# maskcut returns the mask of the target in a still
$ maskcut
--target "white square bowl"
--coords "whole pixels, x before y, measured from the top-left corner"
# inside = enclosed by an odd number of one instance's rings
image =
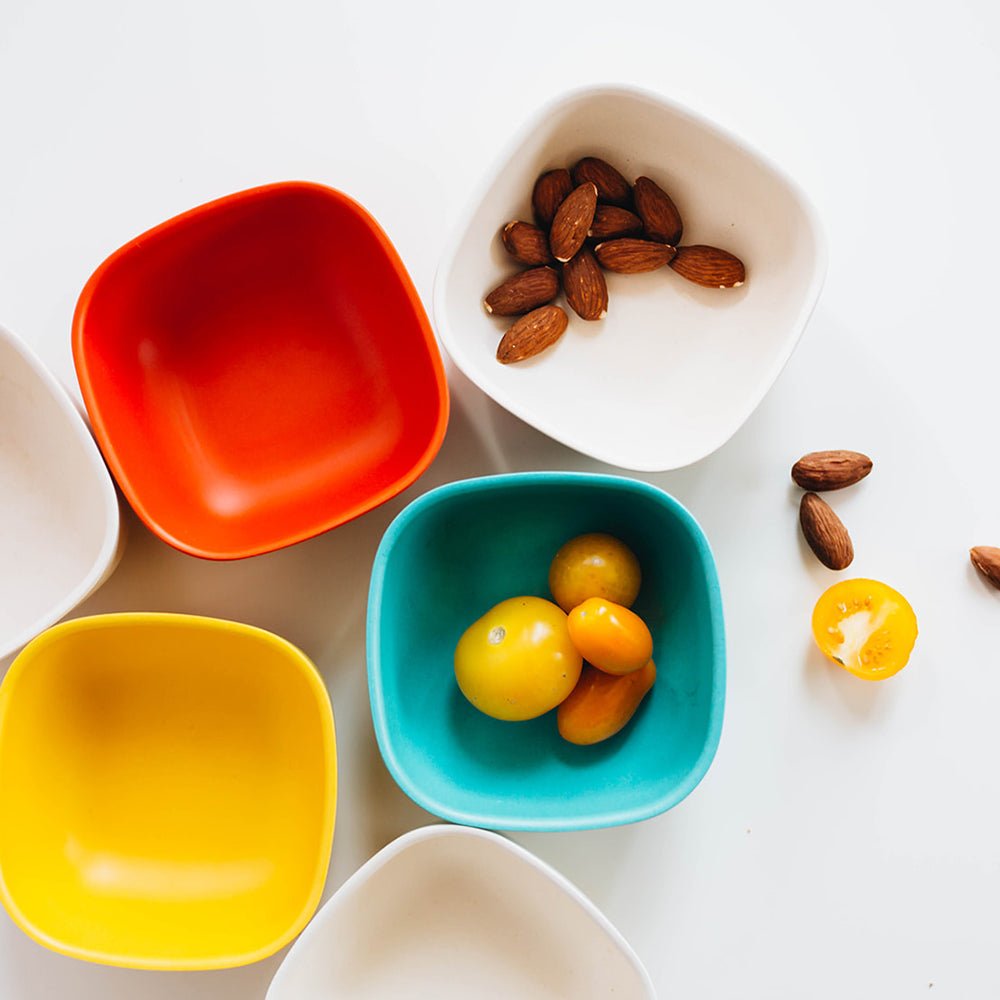
[[[271,983],[265,1000],[384,1000],[390,998],[413,1000],[547,1000],[615,998],[619,1000],[655,1000],[655,991],[647,973],[627,942],[593,904],[568,881],[529,852],[495,833],[460,826],[432,825],[402,835],[369,860],[325,904],[288,953]]]
[[[102,584],[115,567],[121,552],[120,508],[111,477],[83,419],[60,384],[24,344],[0,326],[0,572],[0,658],[6,657],[73,609]]]
[[[819,296],[826,270],[825,244],[816,214],[802,191],[773,164],[735,137],[692,112],[657,95],[617,85],[573,92],[544,107],[520,132],[500,158],[439,266],[434,295],[434,318],[444,346],[460,370],[504,408],[560,442],[606,463],[641,472],[665,471],[694,463],[722,446],[750,416],[787,363]],[[510,322],[488,316],[481,305],[484,295],[520,266],[504,252],[498,234],[507,220],[531,220],[530,192],[539,173],[557,167],[569,167],[586,154],[606,158],[631,181],[642,174],[652,177],[673,197],[684,221],[683,244],[705,243],[731,250],[746,262],[748,278],[742,289],[706,289],[686,281],[668,267],[643,275],[608,274],[609,312],[603,321],[585,322],[570,312],[569,330],[555,346],[527,362],[504,367],[494,359],[498,341]]]

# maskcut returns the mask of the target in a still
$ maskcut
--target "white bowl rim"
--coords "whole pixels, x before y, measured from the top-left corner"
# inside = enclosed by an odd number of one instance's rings
[[[280,964],[268,988],[265,1000],[277,1000],[276,988],[281,986],[287,964],[294,963],[297,949],[322,936],[338,907],[359,893],[364,884],[377,872],[396,857],[417,845],[430,840],[452,838],[487,841],[504,849],[539,872],[577,903],[587,915],[621,952],[635,971],[650,1000],[655,1000],[656,992],[650,976],[633,948],[593,901],[557,870],[520,845],[497,833],[479,828],[448,824],[431,824],[410,831],[398,837],[380,850],[352,874],[331,896],[315,915]]]
[[[485,394],[524,422],[571,449],[618,468],[644,473],[665,472],[695,464],[715,452],[729,441],[751,416],[774,385],[796,348],[815,308],[825,281],[828,263],[827,243],[820,218],[811,200],[797,182],[770,158],[733,131],[719,125],[683,104],[652,90],[630,84],[608,82],[577,87],[554,98],[533,113],[496,156],[465,207],[447,242],[435,275],[432,309],[433,321],[443,347],[456,367]],[[465,233],[467,222],[491,189],[510,159],[542,122],[565,107],[600,96],[621,96],[658,104],[733,145],[759,161],[785,184],[802,209],[816,247],[816,262],[803,303],[792,327],[793,332],[776,356],[767,379],[762,381],[763,388],[752,396],[740,417],[707,448],[699,448],[697,454],[678,463],[658,460],[624,462],[610,450],[589,445],[544,419],[539,419],[509,392],[487,392],[481,385],[474,370],[464,365],[452,351],[453,333],[446,314],[445,299],[448,279]]]
[[[67,417],[75,440],[86,457],[99,482],[104,505],[103,542],[89,571],[66,596],[28,626],[8,639],[0,638],[0,660],[17,651],[33,638],[61,619],[90,595],[111,575],[121,555],[121,513],[117,494],[110,473],[83,417],[66,390],[35,353],[18,336],[0,324],[0,340],[10,346],[22,359],[47,390]]]

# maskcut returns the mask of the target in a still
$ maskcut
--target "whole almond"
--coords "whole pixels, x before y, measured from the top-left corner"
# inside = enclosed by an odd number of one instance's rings
[[[608,239],[641,233],[643,226],[642,221],[638,216],[624,208],[612,205],[598,204],[588,235],[589,238]]]
[[[852,542],[846,528],[828,503],[815,493],[805,493],[802,498],[800,506],[800,523],[803,534],[810,547],[817,557],[824,565],[833,570],[842,570],[849,566],[853,560],[854,555]]]
[[[553,220],[549,235],[550,250],[557,261],[564,263],[572,258],[584,243],[593,220],[597,202],[597,187],[591,182],[585,182],[574,189],[560,205]]]
[[[835,490],[851,486],[864,478],[871,472],[873,465],[872,460],[864,454],[846,450],[829,450],[809,453],[800,458],[792,467],[791,474],[793,481],[803,489],[819,492]]]
[[[561,203],[570,193],[574,186],[570,173],[565,167],[544,172],[536,181],[532,195],[532,206],[535,217],[539,225],[547,229],[551,224]]]
[[[975,568],[995,587],[1000,589],[1000,548],[989,546],[979,546],[970,549],[970,557]]]
[[[632,198],[632,189],[625,177],[615,168],[604,160],[596,157],[584,157],[573,167],[572,176],[576,186],[590,181],[597,187],[599,201],[620,206],[630,205]]]
[[[548,243],[548,239],[544,231],[538,227],[521,221],[513,221],[506,224],[501,233],[502,242],[508,253],[520,262],[531,265],[542,265],[550,263],[552,259]]]
[[[519,315],[530,311],[553,300],[558,295],[560,282],[558,272],[550,267],[537,267],[514,274],[487,295],[484,301],[484,307],[488,313],[500,316]]]
[[[568,316],[559,306],[544,306],[531,312],[517,320],[504,335],[498,347],[496,357],[503,364],[511,364],[535,356],[556,342],[567,328]]]
[[[592,252],[585,247],[580,249],[572,259],[563,266],[563,289],[568,304],[583,320],[600,320],[606,315],[608,306],[608,291],[603,273]]]
[[[641,273],[655,270],[670,262],[675,252],[674,248],[665,244],[634,238],[623,238],[599,243],[594,251],[599,262],[604,268],[618,273],[631,274]]]
[[[683,228],[680,214],[671,198],[650,178],[643,176],[636,179],[634,186],[634,196],[635,208],[643,223],[645,238],[673,245],[678,243],[681,237]]]
[[[745,281],[746,277],[744,264],[738,257],[722,249],[703,245],[677,247],[676,255],[669,264],[676,272],[686,279],[705,287],[720,288],[740,287]]]

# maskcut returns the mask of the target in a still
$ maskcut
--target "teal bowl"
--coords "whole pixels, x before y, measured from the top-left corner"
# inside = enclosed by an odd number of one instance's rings
[[[397,783],[419,805],[442,818],[466,825],[507,830],[555,831],[615,826],[653,817],[677,804],[700,782],[714,757],[721,732],[725,683],[724,623],[716,569],[707,539],[692,515],[672,497],[650,484],[623,477],[565,472],[505,474],[451,483],[426,493],[407,506],[390,525],[376,553],[370,589],[367,624],[368,681],[375,732],[384,761]],[[658,680],[629,725],[612,739],[590,747],[570,745],[559,737],[553,712],[528,722],[510,723],[489,718],[467,703],[454,680],[453,653],[463,631],[497,602],[516,595],[550,596],[547,585],[548,563],[561,544],[580,532],[607,532],[629,544],[640,560],[644,582],[634,608],[652,629]]]

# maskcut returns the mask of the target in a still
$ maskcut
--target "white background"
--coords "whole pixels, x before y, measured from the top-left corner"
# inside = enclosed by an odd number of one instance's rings
[[[716,762],[699,788],[673,812],[627,829],[515,837],[587,891],[636,948],[665,998],[971,998],[1000,996],[1000,817],[998,732],[1000,600],[969,568],[968,546],[1000,543],[997,276],[1000,7],[977,2],[694,2],[441,4],[275,3],[4,2],[0,6],[0,321],[28,341],[76,396],[68,333],[75,298],[95,265],[126,239],[186,208],[257,183],[303,177],[340,187],[365,204],[388,230],[428,304],[437,260],[473,189],[513,130],[552,95],[590,81],[632,81],[686,102],[770,154],[813,196],[827,229],[831,264],[826,288],[796,356],[758,411],[722,451],[688,470],[648,477],[690,506],[715,546],[730,637],[726,722]],[[342,780],[328,894],[384,843],[432,818],[409,802],[385,771],[374,742],[367,701],[363,638],[367,568],[387,522],[418,493],[449,479],[510,469],[600,468],[507,415],[450,369],[454,416],[439,458],[416,487],[356,522],[290,550],[236,564],[209,564],[174,552],[129,517],[131,536],[121,568],[80,613],[128,609],[189,611],[244,620],[284,634],[316,660],[333,694]],[[870,686],[825,663],[809,644],[809,611],[832,579],[800,542],[788,467],[804,450],[856,447],[876,459],[871,478],[833,501],[854,535],[857,574],[882,578],[909,596],[921,621],[919,645],[904,674]],[[261,998],[281,956],[238,971],[180,975],[104,969],[46,953],[0,915],[0,998],[136,1000]]]

